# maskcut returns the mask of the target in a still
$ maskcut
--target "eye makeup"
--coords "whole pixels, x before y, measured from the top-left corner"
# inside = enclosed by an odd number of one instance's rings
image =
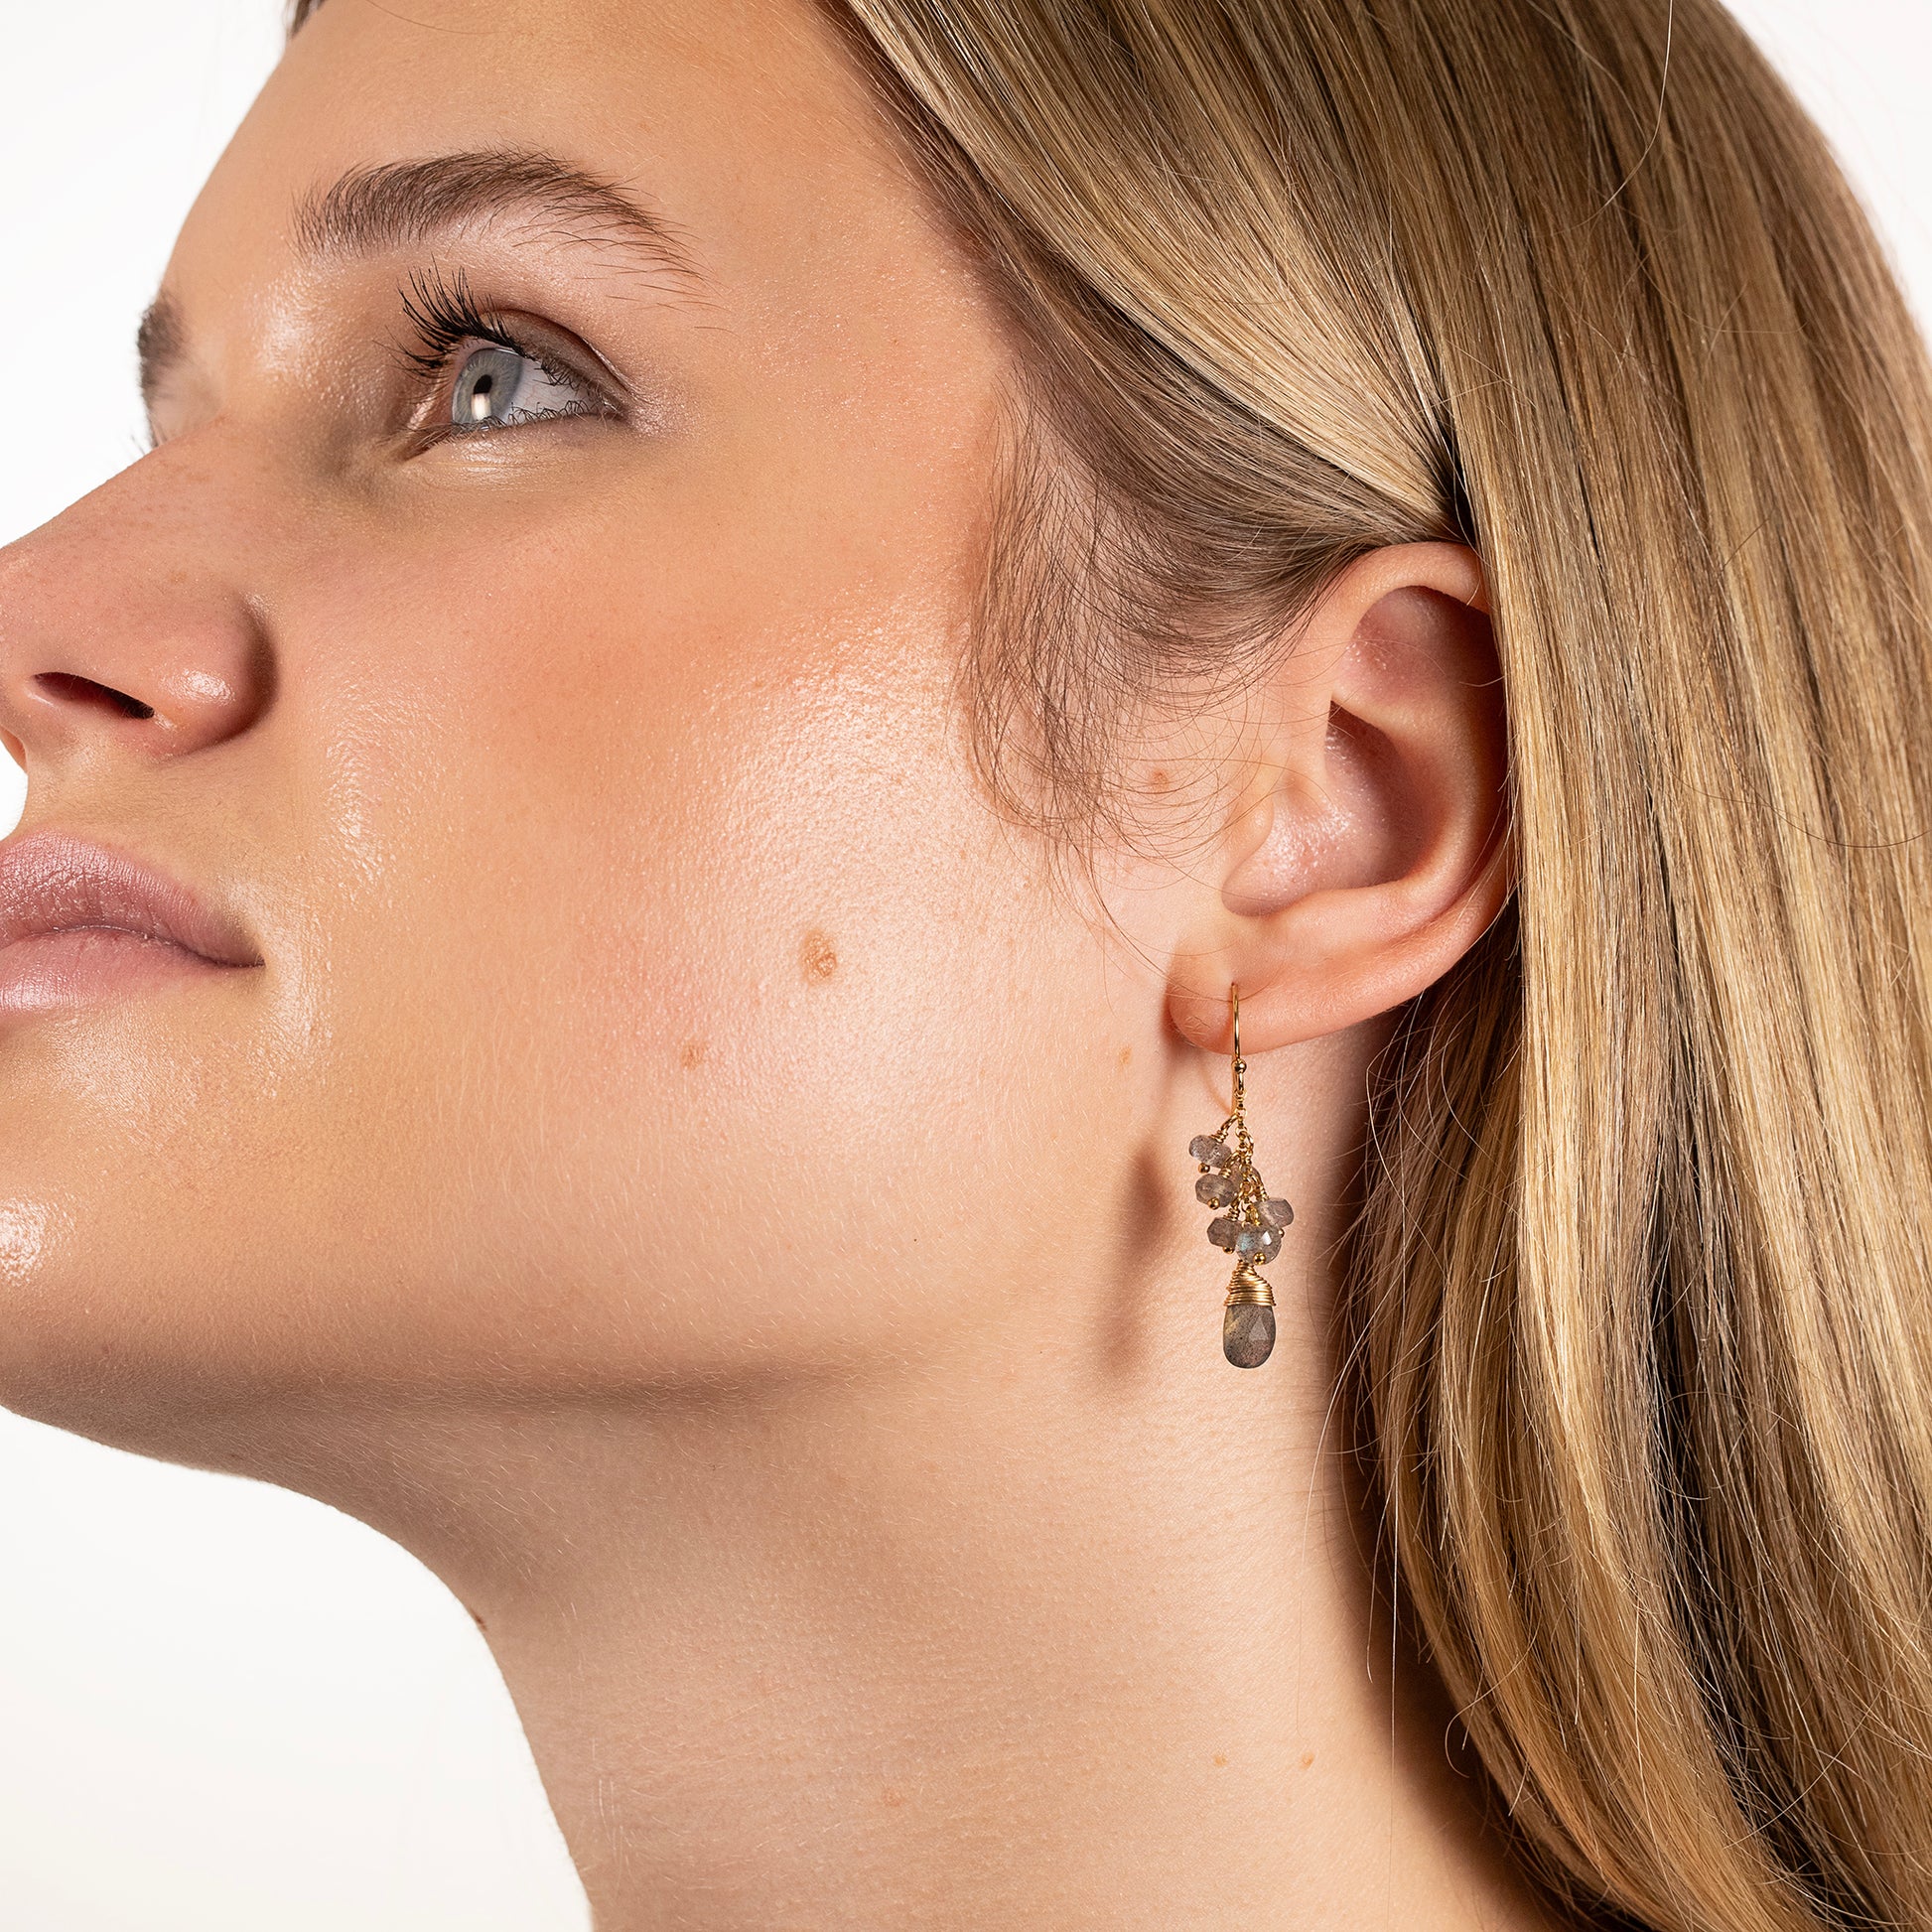
[[[565,346],[575,341],[563,330],[530,317],[496,312],[475,299],[466,273],[434,266],[413,271],[399,294],[415,342],[401,351],[403,364],[426,390],[410,425],[421,445],[577,417],[622,421],[628,413],[612,391],[617,385],[608,372],[594,377],[580,363],[604,370],[603,360],[581,345],[573,356]]]

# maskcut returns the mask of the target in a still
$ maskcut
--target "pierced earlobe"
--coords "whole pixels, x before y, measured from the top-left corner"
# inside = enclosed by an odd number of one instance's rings
[[[1280,1253],[1284,1230],[1293,1222],[1293,1208],[1286,1199],[1269,1196],[1253,1159],[1253,1146],[1245,1119],[1245,1065],[1240,1046],[1238,986],[1231,985],[1232,1048],[1232,1098],[1230,1114],[1214,1134],[1194,1137],[1187,1150],[1200,1167],[1194,1190],[1198,1200],[1221,1211],[1206,1229],[1210,1243],[1238,1257],[1224,1307],[1223,1351],[1228,1363],[1241,1368],[1259,1367],[1270,1357],[1276,1338],[1275,1305],[1271,1288],[1258,1271]]]

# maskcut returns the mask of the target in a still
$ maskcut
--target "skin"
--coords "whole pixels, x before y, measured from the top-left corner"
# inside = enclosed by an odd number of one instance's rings
[[[145,1452],[289,1483],[356,1513],[422,1556],[477,1614],[510,1684],[603,1932],[649,1928],[1502,1926],[1536,1922],[1483,1831],[1478,1783],[1449,1767],[1427,1671],[1390,1665],[1332,1434],[1328,1320],[1371,1061],[1395,1007],[1449,969],[1509,891],[1500,699],[1475,559],[1446,545],[1376,552],[1333,586],[1267,683],[1134,754],[1209,774],[1214,815],[1160,860],[1102,851],[1097,910],[976,789],[948,696],[984,537],[1013,349],[817,14],[801,0],[552,0],[538,28],[511,0],[332,0],[300,36],[190,217],[167,277],[181,347],[153,396],[157,448],[0,560],[0,726],[31,778],[24,827],[100,840],[164,868],[247,931],[262,966],[0,1026],[0,1398],[22,1412]],[[690,273],[654,275],[596,238],[514,218],[372,254],[302,252],[293,210],[354,168],[501,145],[548,151],[629,191],[676,231]],[[449,382],[404,377],[401,285],[433,261],[490,305],[568,332],[621,377],[624,410],[412,443],[410,412],[448,413]],[[1245,1374],[1219,1356],[1225,1258],[1206,1245],[1185,1143],[1225,1113],[1228,983],[1241,984],[1252,1127],[1269,1186],[1294,1198],[1274,1361]]]

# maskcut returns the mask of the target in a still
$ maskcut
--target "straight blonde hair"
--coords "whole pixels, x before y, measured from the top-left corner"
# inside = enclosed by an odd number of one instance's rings
[[[1342,1339],[1398,1587],[1537,1875],[1571,1911],[1681,1932],[1932,1925],[1932,1001],[1928,1000],[1932,416],[1923,350],[1863,216],[1815,131],[1726,14],[1703,0],[826,0],[1025,340],[1029,400],[967,684],[987,778],[1018,809],[1066,834],[1110,812],[1111,749],[1136,708],[1253,669],[1333,571],[1380,543],[1465,540],[1485,562],[1508,708],[1519,886],[1511,908],[1459,968],[1407,1011],[1377,1076]]]

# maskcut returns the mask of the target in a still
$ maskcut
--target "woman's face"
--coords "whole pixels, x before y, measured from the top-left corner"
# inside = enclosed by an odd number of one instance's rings
[[[992,484],[1004,348],[984,297],[927,212],[835,39],[806,0],[329,0],[298,40],[190,217],[147,335],[155,451],[0,560],[0,720],[31,774],[20,861],[103,894],[69,840],[166,874],[200,900],[207,962],[119,939],[46,941],[38,975],[16,964],[0,1026],[0,1395],[30,1412],[164,1450],[193,1449],[172,1419],[290,1389],[554,1394],[759,1374],[959,1347],[977,1319],[1105,1242],[1113,1202],[1081,1177],[1124,1170],[1132,1089],[1161,1059],[1158,997],[1106,1014],[1121,960],[1051,889],[1044,856],[1001,828],[974,787],[949,699]]]

